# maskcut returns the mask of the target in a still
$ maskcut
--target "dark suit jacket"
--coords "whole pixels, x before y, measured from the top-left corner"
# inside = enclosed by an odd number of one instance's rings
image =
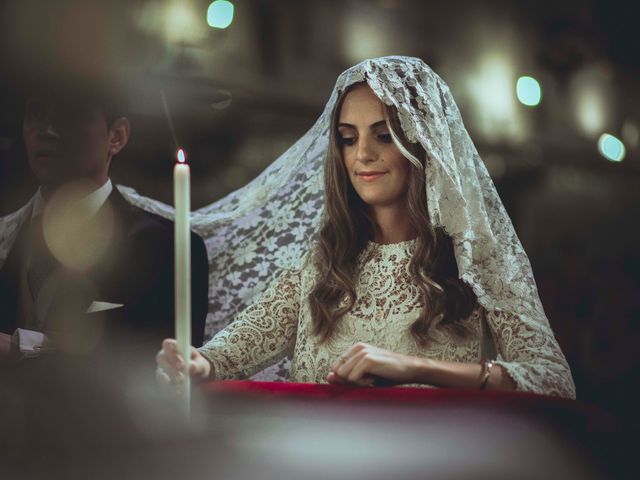
[[[158,351],[163,337],[174,337],[174,230],[172,222],[129,204],[114,186],[112,193],[96,216],[99,220],[110,208],[114,222],[113,233],[105,254],[97,264],[82,273],[62,268],[56,277],[55,293],[44,330],[63,347],[78,348],[83,354],[103,349],[144,348],[147,356],[150,350]],[[24,260],[30,222],[25,222],[0,273],[0,331],[11,334],[18,326],[17,315],[20,273]],[[205,320],[208,309],[208,265],[206,249],[201,238],[192,233],[191,241],[192,263],[192,344],[199,347],[203,341]],[[94,300],[125,306],[97,313],[85,313]]]

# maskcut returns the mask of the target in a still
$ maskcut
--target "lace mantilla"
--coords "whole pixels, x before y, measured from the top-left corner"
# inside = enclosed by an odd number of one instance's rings
[[[24,222],[28,219],[31,212],[35,197],[33,197],[27,204],[17,211],[4,217],[0,217],[0,269],[6,260],[13,245]]]

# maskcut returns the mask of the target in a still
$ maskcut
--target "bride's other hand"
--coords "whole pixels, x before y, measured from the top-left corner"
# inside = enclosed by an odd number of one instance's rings
[[[413,383],[418,360],[414,357],[393,352],[363,343],[358,343],[338,358],[331,367],[331,371],[327,378],[328,383],[349,384],[363,386],[371,386],[381,380],[385,383],[394,384]]]
[[[182,372],[185,365],[183,357],[177,352],[177,344],[175,339],[165,339],[162,343],[162,348],[158,353],[156,357],[157,367],[156,376],[159,381],[176,385],[181,385],[184,381],[184,376]],[[190,358],[189,373],[192,379],[199,381],[203,381],[209,379],[213,374],[213,370],[211,365],[207,359],[195,348],[191,345],[190,350]]]

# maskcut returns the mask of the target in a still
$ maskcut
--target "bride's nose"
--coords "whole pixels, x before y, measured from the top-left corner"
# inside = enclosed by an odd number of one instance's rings
[[[377,156],[372,140],[365,136],[361,136],[358,140],[356,151],[356,160],[363,163],[367,163],[376,160]]]

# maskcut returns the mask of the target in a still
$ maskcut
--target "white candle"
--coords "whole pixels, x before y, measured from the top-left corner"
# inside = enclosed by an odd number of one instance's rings
[[[175,231],[175,330],[178,352],[183,357],[185,364],[184,376],[185,380],[182,390],[185,412],[188,416],[190,412],[190,377],[188,373],[190,360],[191,332],[191,266],[190,221],[190,168],[185,162],[184,152],[181,148],[177,154],[178,163],[174,166],[173,177],[174,181]]]

